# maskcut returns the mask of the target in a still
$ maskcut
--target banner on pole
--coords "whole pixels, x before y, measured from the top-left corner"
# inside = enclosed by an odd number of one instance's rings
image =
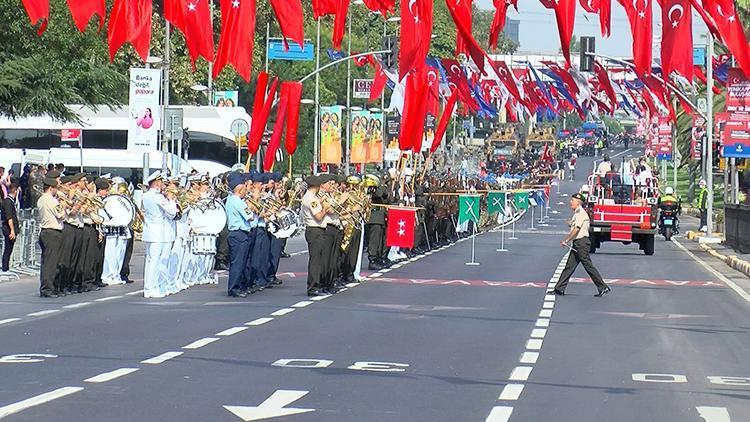
[[[320,116],[321,120],[320,127],[321,132],[320,159],[320,163],[327,164],[341,164],[342,154],[341,132],[342,124],[342,106],[326,106],[321,108]]]
[[[705,118],[698,116],[693,116],[693,127],[691,131],[691,158],[699,160],[702,156],[702,143],[706,136],[706,122]]]
[[[351,111],[351,128],[350,163],[361,164],[368,162],[369,145],[370,139],[368,135],[370,112],[366,110]]]
[[[750,114],[742,114],[732,113],[725,124],[723,132],[723,156],[729,158],[750,158]]]
[[[374,80],[372,79],[353,79],[353,93],[352,98],[359,99],[369,99],[370,94],[372,85]]]
[[[520,210],[524,210],[528,209],[529,205],[529,191],[524,191],[522,192],[515,192],[513,200],[514,200],[514,205],[516,209]]]
[[[161,69],[130,68],[129,99],[128,110],[129,114],[127,146],[128,151],[138,151],[145,152],[158,150],[157,142],[159,130],[161,126],[160,101],[161,75]]]
[[[398,141],[400,130],[400,124],[401,116],[394,114],[386,114],[385,121],[386,139],[387,147],[386,147],[384,160],[393,162],[398,160],[400,156],[400,151]]]
[[[738,68],[733,68],[728,71],[726,110],[729,113],[750,113],[750,82],[744,74],[742,70]]]
[[[390,247],[392,246],[410,249],[414,247],[414,239],[416,220],[416,210],[412,208],[406,208],[390,207],[388,210],[388,221],[386,237],[386,246]]]
[[[488,192],[488,208],[487,210],[490,215],[500,212],[499,213],[505,214],[506,200],[507,200],[505,192]]]
[[[460,225],[468,221],[474,221],[475,225],[479,223],[480,195],[459,195],[459,213],[458,224]]]
[[[655,146],[657,157],[664,160],[671,160],[672,156],[672,124],[668,117],[664,117],[660,116],[658,122],[658,130],[657,143]]]
[[[368,132],[369,140],[369,149],[367,162],[372,163],[383,163],[383,113],[371,113],[370,116]]]

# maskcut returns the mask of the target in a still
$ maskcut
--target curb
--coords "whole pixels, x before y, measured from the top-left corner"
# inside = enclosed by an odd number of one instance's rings
[[[750,277],[750,262],[740,259],[735,255],[729,255],[729,256],[719,253],[708,244],[700,243],[699,248],[706,252],[710,255],[722,261],[729,266],[734,269],[741,272],[746,275]]]

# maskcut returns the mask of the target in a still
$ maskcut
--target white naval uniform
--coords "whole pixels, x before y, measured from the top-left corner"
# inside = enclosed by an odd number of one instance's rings
[[[213,271],[215,260],[215,253],[213,254],[192,254],[192,273],[194,284],[218,284],[218,276]],[[209,199],[209,194],[204,192],[202,195],[202,199]]]
[[[121,278],[120,273],[123,263],[128,241],[133,236],[129,227],[124,227],[124,235],[116,234],[109,234],[106,236],[102,277],[102,282],[109,285],[125,284],[125,281]],[[108,226],[105,221],[104,226]]]
[[[168,262],[172,246],[176,236],[176,229],[174,219],[177,213],[177,205],[175,201],[166,199],[157,189],[150,189],[142,195],[142,209],[144,216],[144,226],[142,239],[145,245],[144,290],[144,298],[159,298],[167,295]]]
[[[187,211],[182,214],[181,219],[175,220],[176,234],[175,240],[170,254],[169,263],[169,277],[168,294],[175,293],[185,289],[191,285],[191,273],[188,269],[190,262],[190,246],[189,242],[190,238]]]

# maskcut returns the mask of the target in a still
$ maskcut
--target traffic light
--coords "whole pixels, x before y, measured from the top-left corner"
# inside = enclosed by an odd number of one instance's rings
[[[392,69],[397,66],[398,50],[398,41],[397,37],[393,36],[386,36],[383,41],[383,50],[390,50],[390,52],[383,54],[383,61],[386,68]]]
[[[595,53],[595,38],[593,37],[584,36],[580,38],[580,71],[592,72],[594,68],[594,57],[586,53]]]

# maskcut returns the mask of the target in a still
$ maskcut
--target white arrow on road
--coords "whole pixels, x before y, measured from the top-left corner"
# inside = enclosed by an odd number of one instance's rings
[[[277,390],[267,399],[257,406],[222,406],[227,410],[240,418],[244,421],[251,421],[310,412],[314,411],[315,409],[286,408],[284,407],[305,396],[310,391],[288,390]]]

